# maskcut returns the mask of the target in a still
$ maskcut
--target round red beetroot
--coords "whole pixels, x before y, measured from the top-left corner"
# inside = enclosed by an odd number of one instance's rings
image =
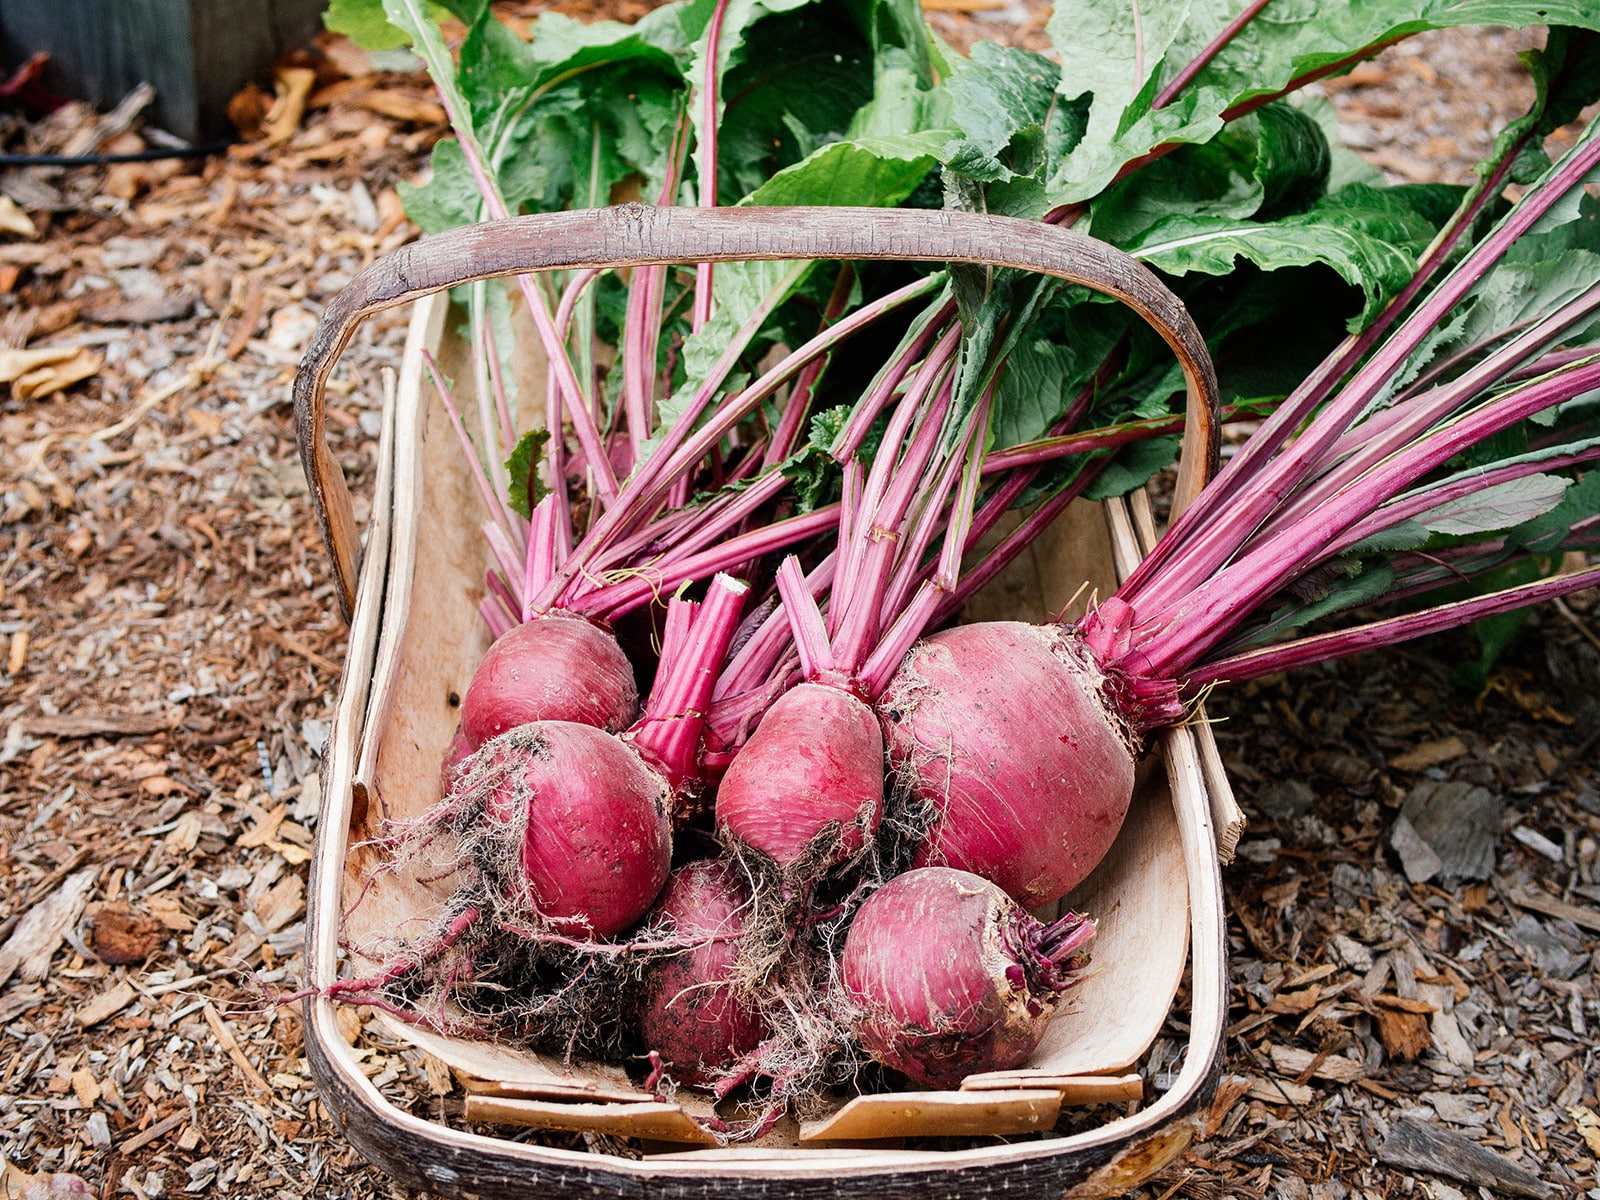
[[[495,740],[482,752],[490,756],[484,774],[493,789],[485,808],[486,844],[501,849],[512,862],[505,864],[523,894],[515,898],[554,923],[603,938],[616,935],[638,920],[654,901],[669,873],[671,854],[671,792],[664,778],[648,766],[626,742],[602,730],[573,722],[547,721],[521,726]]]
[[[461,727],[473,749],[516,726],[542,720],[570,721],[616,732],[628,727],[638,713],[638,696],[632,668],[612,635],[581,618],[550,613],[522,623],[501,636],[483,656],[462,700]]]
[[[968,1074],[1019,1067],[1033,1053],[1045,1031],[1050,1011],[1085,960],[1082,949],[1093,936],[1093,924],[1076,914],[1044,927],[992,883],[965,872],[931,866],[896,876],[862,905],[852,922],[839,965],[846,994],[858,1010],[852,1028],[872,1057],[922,1084],[937,1088],[955,1088]]]
[[[742,873],[728,860],[695,861],[673,871],[652,915],[669,925],[662,937],[695,944],[654,966],[647,979],[640,1014],[640,1028],[646,1049],[657,1051],[678,1080],[695,1086],[711,1083],[735,1062],[755,1049],[767,1034],[765,1023],[740,997],[734,980],[739,938],[743,933],[752,895]]]
[[[917,857],[917,865],[948,865],[994,881],[1027,908],[1059,899],[1088,875],[1109,849],[1128,810],[1134,782],[1134,760],[1129,738],[1107,700],[1102,677],[1079,636],[1070,629],[1013,622],[996,622],[953,627],[931,636],[914,648],[877,704],[893,770],[937,817]]]
[[[743,844],[762,851],[783,868],[798,862],[830,827],[839,829],[839,842],[825,867],[846,861],[860,850],[881,819],[883,804],[883,738],[870,706],[840,688],[814,683],[800,683],[774,702],[745,746],[737,754],[718,788],[715,818],[720,829]]]

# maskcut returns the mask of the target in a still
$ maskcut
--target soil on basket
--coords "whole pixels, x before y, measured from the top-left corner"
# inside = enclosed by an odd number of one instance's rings
[[[281,104],[246,96],[238,111],[256,138],[210,162],[9,170],[0,187],[35,229],[0,211],[0,347],[63,350],[0,401],[0,948],[0,1185],[7,1196],[70,1172],[98,1196],[400,1196],[337,1134],[311,1088],[296,1009],[270,1003],[300,980],[307,853],[319,810],[317,772],[344,642],[293,443],[286,385],[321,305],[361,266],[413,236],[393,194],[444,128],[426,83],[334,40],[280,75]],[[1583,595],[1537,615],[1479,689],[1452,685],[1451,668],[1478,655],[1467,635],[1263,682],[1217,698],[1210,715],[1252,824],[1227,879],[1234,979],[1226,1075],[1202,1141],[1142,1195],[1323,1197],[1468,1194],[1526,1172],[1520,1195],[1593,1189],[1600,1144],[1596,931],[1600,931],[1600,606]],[[1330,87],[1352,144],[1397,178],[1463,180],[1493,126],[1522,105],[1530,86],[1513,55],[1535,38],[1474,31],[1419,37]],[[369,321],[348,356],[331,414],[334,441],[358,497],[370,487],[381,367],[397,365],[404,313]],[[388,1039],[366,1009],[340,1017],[375,1084],[415,1113],[457,1123],[463,1102],[443,1066]],[[5,150],[138,149],[137,112],[97,116],[72,105],[32,125],[0,117]],[[1039,45],[1045,10],[939,0],[933,21],[956,44],[979,34]],[[1171,1083],[1187,1036],[1176,1016],[1142,1065],[1148,1102]],[[1456,868],[1481,866],[1485,879],[1425,873],[1427,831]],[[627,19],[645,10],[636,0],[567,7],[568,12]],[[556,1136],[569,1148],[638,1153],[601,1136]],[[1102,1123],[1116,1112],[1068,1111],[1057,1133]],[[1481,832],[1445,847],[1439,814]]]

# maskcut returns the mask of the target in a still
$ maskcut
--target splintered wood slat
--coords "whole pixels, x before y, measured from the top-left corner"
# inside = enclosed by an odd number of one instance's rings
[[[1002,1092],[965,1091],[898,1093],[856,1097],[829,1118],[802,1124],[800,1142],[873,1140],[909,1136],[927,1137],[1018,1134],[1053,1127],[1061,1106],[1061,1093],[1047,1088]]]
[[[962,1082],[962,1091],[979,1091],[1004,1090],[1024,1085],[1030,1088],[1057,1090],[1063,1107],[1082,1107],[1110,1103],[1122,1103],[1142,1099],[1144,1091],[1144,1080],[1136,1073],[1104,1075],[1053,1075],[1040,1070],[1022,1073],[993,1073],[971,1076]]]
[[[541,1057],[488,1043],[451,1037],[377,1013],[375,1019],[394,1036],[441,1060],[457,1075],[465,1090],[482,1094],[512,1095],[533,1099],[581,1099],[643,1104],[653,1097],[631,1085],[622,1069],[588,1064],[582,1074],[555,1074]]]
[[[580,1132],[584,1131],[692,1145],[714,1145],[717,1141],[678,1106],[659,1102],[635,1103],[564,1103],[517,1098],[469,1094],[466,1099],[465,1116],[468,1121],[519,1125],[539,1129]]]

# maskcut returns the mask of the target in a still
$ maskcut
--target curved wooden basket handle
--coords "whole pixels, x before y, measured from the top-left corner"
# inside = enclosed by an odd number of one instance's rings
[[[1219,401],[1215,372],[1202,337],[1182,304],[1145,266],[1103,242],[1053,226],[1010,218],[942,211],[811,207],[687,208],[630,204],[612,208],[533,215],[459,228],[403,247],[360,273],[328,304],[293,384],[300,452],[324,540],[333,562],[341,610],[348,621],[353,606],[358,538],[347,483],[325,440],[324,389],[332,368],[361,320],[371,313],[472,281],[542,270],[750,260],[891,260],[950,262],[1026,269],[1083,285],[1128,304],[1160,334],[1180,360],[1187,386],[1187,416],[1173,513],[1187,506],[1210,479],[1219,455]]]

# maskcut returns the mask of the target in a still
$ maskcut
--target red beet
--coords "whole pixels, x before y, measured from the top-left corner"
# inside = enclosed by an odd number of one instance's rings
[[[852,921],[840,963],[844,991],[858,1009],[852,1028],[872,1057],[927,1087],[952,1088],[969,1074],[1018,1067],[1033,1053],[1044,1033],[1050,1012],[1086,961],[1083,949],[1093,937],[1093,923],[1073,914],[1047,926],[1034,919],[993,884],[965,872],[929,866],[896,877],[865,902]]]
[[[516,857],[513,876],[523,894],[507,898],[516,906],[531,908],[553,923],[599,938],[617,935],[640,918],[655,899],[670,871],[672,793],[665,779],[620,738],[591,726],[571,722],[547,721],[518,727],[479,752],[488,760],[478,771],[496,775],[483,817],[492,827],[484,832],[483,844]]]
[[[612,635],[582,618],[553,613],[514,626],[489,648],[475,672],[462,701],[461,725],[472,749],[518,725],[545,720],[570,721],[616,732],[626,729],[638,713],[638,696],[632,668]]]
[[[664,937],[696,944],[653,967],[648,978],[640,1013],[640,1029],[646,1049],[657,1051],[678,1081],[697,1086],[712,1083],[736,1061],[753,1051],[766,1035],[766,1024],[739,996],[733,981],[740,938],[751,901],[751,893],[739,868],[727,860],[702,860],[680,867],[672,873],[652,915],[671,925]]]
[[[912,650],[878,704],[892,767],[913,794],[933,808],[936,820],[917,856],[918,865],[941,864],[972,872],[1000,885],[1012,897],[1029,909],[1059,899],[1086,877],[1111,846],[1131,800],[1135,772],[1131,735],[1117,716],[1103,676],[1073,629],[996,622],[953,627],[927,638]]]
[[[817,871],[849,860],[863,848],[868,831],[876,829],[883,810],[883,739],[871,707],[845,690],[825,684],[802,683],[780,696],[732,763],[719,786],[715,809],[718,826],[726,835],[769,856],[783,869],[798,863],[832,827],[839,830],[838,841]]]

